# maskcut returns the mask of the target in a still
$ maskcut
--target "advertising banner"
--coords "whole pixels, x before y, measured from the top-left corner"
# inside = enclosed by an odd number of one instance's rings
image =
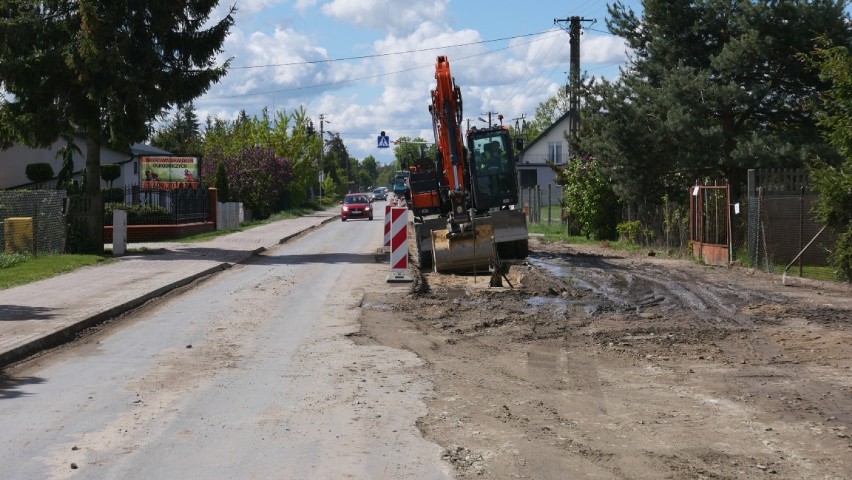
[[[199,183],[198,176],[198,159],[193,157],[142,156],[140,160],[140,183],[141,189],[174,189],[183,187],[198,188]]]

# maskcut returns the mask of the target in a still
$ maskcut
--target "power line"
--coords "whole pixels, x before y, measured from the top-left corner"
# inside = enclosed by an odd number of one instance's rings
[[[321,87],[335,86],[358,81],[371,79],[413,71],[426,68],[433,68],[434,64],[431,63],[427,65],[422,65],[391,72],[337,81],[292,88],[242,94],[214,97],[208,97],[212,99],[240,98],[246,97],[304,90]],[[522,43],[467,56],[454,59],[456,62],[489,54],[515,47],[544,40],[555,35],[550,35]],[[556,36],[562,33],[557,31]]]
[[[530,62],[527,74],[511,85],[502,100],[497,101],[495,105],[502,107],[516,95],[522,91],[528,90],[535,87],[543,80],[539,77],[533,77],[532,72],[541,69],[535,65],[538,60],[538,65],[544,65],[550,60],[552,52],[557,42],[553,42],[549,46],[543,57],[539,60],[539,56],[542,52],[542,46],[541,44]],[[545,77],[549,77],[552,73],[560,65],[555,65],[548,73]],[[552,36],[562,36],[560,31],[554,31],[558,33]]]
[[[611,33],[607,31],[597,29],[589,27],[583,27],[584,30],[588,30],[609,35],[611,35]]]
[[[230,67],[230,69],[248,69],[261,68],[304,65],[326,63],[374,58],[437,50],[490,43],[527,37],[549,32],[547,31],[532,33],[481,41],[456,44],[444,46],[385,53],[348,57],[333,59],[328,59],[272,64],[256,65],[236,67]]]

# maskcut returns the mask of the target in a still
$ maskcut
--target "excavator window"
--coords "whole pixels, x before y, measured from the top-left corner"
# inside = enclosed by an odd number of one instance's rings
[[[488,134],[477,137],[470,138],[470,147],[473,153],[472,168],[476,171],[472,174],[477,206],[480,210],[498,207],[503,207],[507,199],[512,198],[514,168],[507,150],[511,146],[506,144],[508,138],[500,133],[492,135]]]
[[[478,138],[474,146],[474,158],[478,175],[487,175],[487,170],[491,169],[493,175],[493,169],[504,170],[506,163],[506,154],[501,145],[500,140],[491,140],[491,138],[485,138],[481,143]]]

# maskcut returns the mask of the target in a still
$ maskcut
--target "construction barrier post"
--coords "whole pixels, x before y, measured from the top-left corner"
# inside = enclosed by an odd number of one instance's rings
[[[383,252],[390,252],[391,250],[390,237],[391,239],[391,208],[392,208],[390,204],[385,204],[384,230],[384,237]]]
[[[413,280],[408,273],[408,242],[407,227],[408,217],[406,208],[391,207],[390,213],[391,219],[390,264],[391,272],[387,278],[387,283],[406,282],[412,282]]]

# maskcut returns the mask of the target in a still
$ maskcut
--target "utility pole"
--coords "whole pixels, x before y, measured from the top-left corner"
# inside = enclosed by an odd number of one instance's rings
[[[526,130],[527,125],[525,119],[527,114],[522,114],[522,115],[511,120],[515,122],[515,133],[514,146],[516,151],[519,151],[523,149],[524,141],[523,134]]]
[[[320,187],[319,186],[320,198],[322,195],[322,183],[324,180],[324,119],[325,121],[324,114],[320,114],[320,138],[321,142],[320,157],[320,173],[318,178]]]
[[[490,111],[488,112],[480,114],[483,115],[487,115],[488,117],[488,122],[489,128],[492,127],[492,115],[497,114],[502,126],[502,115],[496,112],[492,112]],[[479,120],[484,122],[485,120],[484,119],[480,117]]]
[[[321,141],[320,162],[320,168],[323,169],[324,167],[324,114],[319,114],[320,124],[320,137]]]
[[[511,119],[511,120],[515,122],[515,128],[516,134],[520,134],[525,127],[526,127],[526,123],[525,119],[527,114],[523,114],[519,117],[518,117]]]
[[[569,40],[570,64],[569,81],[570,85],[569,100],[569,130],[571,135],[575,139],[579,137],[579,115],[580,93],[580,48],[581,22],[590,22],[595,23],[596,19],[587,19],[577,16],[573,16],[563,19],[554,19],[554,23],[563,28],[561,24],[568,23]]]

